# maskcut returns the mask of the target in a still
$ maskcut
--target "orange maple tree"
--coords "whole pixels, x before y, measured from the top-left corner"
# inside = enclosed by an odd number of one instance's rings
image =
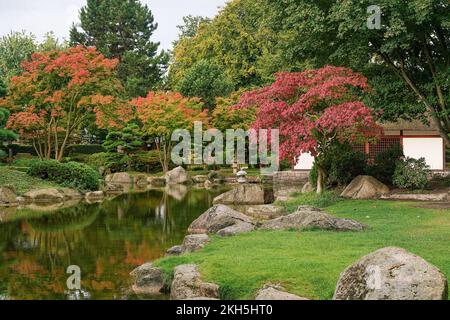
[[[194,122],[197,121],[207,124],[208,120],[208,115],[207,110],[203,110],[205,105],[197,98],[187,98],[176,92],[149,92],[147,97],[133,99],[130,103],[136,110],[136,114],[138,118],[142,123],[144,132],[154,139],[160,155],[160,159],[164,172],[167,172],[169,168],[170,154],[172,150],[173,142],[171,138],[173,132],[178,129],[192,130],[194,126]]]
[[[0,104],[9,108],[12,112],[6,127],[19,133],[22,139],[29,141],[33,146],[41,159],[49,159],[53,156],[57,160],[61,160],[65,149],[70,139],[80,128],[84,121],[94,113],[109,109],[117,102],[115,97],[122,87],[116,77],[116,68],[119,60],[106,58],[93,47],[87,48],[82,46],[78,46],[59,51],[52,51],[33,54],[31,60],[23,62],[22,66],[25,71],[21,75],[12,78],[8,89],[9,94]]]

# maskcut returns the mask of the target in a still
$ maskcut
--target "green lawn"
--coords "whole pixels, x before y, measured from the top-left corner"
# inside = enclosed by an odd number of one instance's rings
[[[58,185],[38,178],[32,177],[21,171],[15,170],[5,166],[1,166],[0,169],[0,186],[9,185],[14,187],[17,195],[21,195],[31,190],[36,189],[52,187],[58,187]]]
[[[354,201],[342,200],[325,209],[339,217],[353,218],[368,225],[369,229],[363,232],[336,233],[323,231],[285,232],[268,232],[260,231],[229,238],[214,237],[213,241],[200,252],[179,257],[164,258],[156,262],[168,275],[177,264],[192,263],[199,264],[204,279],[220,285],[222,298],[239,299],[252,299],[257,289],[267,282],[280,283],[291,292],[312,299],[331,299],[340,273],[348,266],[363,256],[377,249],[388,246],[399,246],[421,256],[441,269],[446,276],[450,279],[450,210],[436,210],[417,208],[412,204],[382,201]]]

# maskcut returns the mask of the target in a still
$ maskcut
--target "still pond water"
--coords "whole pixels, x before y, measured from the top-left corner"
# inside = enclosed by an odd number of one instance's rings
[[[74,293],[67,290],[66,282],[69,275],[65,272],[69,265],[78,265],[81,269],[82,298],[95,299],[129,299],[130,273],[135,267],[163,256],[168,248],[181,243],[191,222],[211,206],[213,198],[224,191],[210,191],[198,189],[169,192],[158,190],[151,190],[144,193],[127,194],[98,204],[81,203],[73,207],[51,212],[45,212],[26,209],[8,213],[0,207],[0,236],[0,299],[74,299]]]

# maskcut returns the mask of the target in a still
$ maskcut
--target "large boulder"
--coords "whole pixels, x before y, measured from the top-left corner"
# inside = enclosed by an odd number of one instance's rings
[[[187,235],[184,239],[182,246],[183,248],[183,252],[192,252],[197,251],[203,248],[209,241],[209,236],[206,234],[193,234],[191,235]]]
[[[166,181],[165,177],[148,177],[147,180],[148,184],[153,187],[164,187],[166,185]]]
[[[199,250],[203,248],[209,241],[210,240],[207,234],[191,234],[193,235],[188,235],[185,237],[182,245],[177,245],[172,247],[166,251],[166,255],[169,256],[177,256],[186,253],[194,252]]]
[[[168,185],[181,184],[190,184],[192,181],[188,173],[183,167],[180,166],[166,173],[165,177],[167,186]]]
[[[230,236],[234,236],[243,233],[245,233],[253,231],[255,229],[255,225],[252,223],[243,222],[239,222],[235,224],[220,230],[217,233],[217,235],[224,237]]]
[[[86,201],[90,202],[94,202],[101,201],[104,199],[105,195],[106,194],[102,191],[97,191],[93,192],[90,192],[86,193],[85,197]]]
[[[132,287],[133,292],[139,295],[154,295],[159,294],[163,292],[165,288],[164,279],[164,275],[162,269],[155,267],[150,263],[145,263],[131,272],[130,275],[134,277],[134,284]]]
[[[251,205],[237,206],[235,209],[246,214],[247,215],[254,218],[258,220],[265,220],[274,219],[284,215],[287,213],[284,207],[272,204],[268,204],[264,205]]]
[[[349,219],[343,219],[335,217],[319,209],[305,206],[298,207],[298,211],[292,214],[274,219],[266,222],[262,224],[261,229],[266,230],[288,230],[317,229],[337,231],[360,231],[364,229],[364,225],[356,221]]]
[[[69,188],[63,188],[59,190],[63,193],[65,201],[66,200],[80,200],[84,197],[83,196],[79,191]]]
[[[122,184],[106,183],[106,185],[101,189],[103,190],[105,194],[111,195],[122,194],[124,191],[124,185]]]
[[[255,224],[251,218],[227,206],[223,205],[215,205],[204,213],[192,223],[189,227],[188,232],[192,234],[202,234],[206,233],[209,234],[213,234],[217,233],[221,230],[238,224],[244,223],[248,225],[252,225],[254,229]]]
[[[388,194],[390,190],[386,185],[379,181],[375,178],[370,176],[358,176],[348,185],[342,193],[341,197],[347,198],[358,199],[374,199],[378,198],[383,195]]]
[[[309,182],[307,182],[302,188],[301,193],[310,193],[315,191],[315,189],[311,183]]]
[[[128,173],[124,172],[118,172],[120,173],[116,173],[106,176],[105,181],[109,183],[130,184],[133,183],[133,179],[132,178]]]
[[[199,184],[204,184],[208,179],[209,178],[205,175],[197,175],[192,177],[193,182]]]
[[[174,276],[173,281],[171,287],[170,298],[173,300],[182,300],[199,298],[210,298],[219,299],[219,287],[215,284],[210,283],[206,283],[201,280],[201,277],[197,266],[192,264],[187,265],[183,265],[177,266],[174,270]]]
[[[11,187],[5,186],[0,188],[0,205],[14,205],[18,204],[17,197],[13,188]]]
[[[242,184],[233,189],[220,195],[213,200],[213,204],[234,205],[256,205],[269,204],[274,202],[273,189],[265,188],[261,185],[255,184]]]
[[[26,202],[47,203],[58,203],[63,202],[65,197],[63,193],[57,189],[53,188],[47,188],[43,189],[39,189],[30,191],[24,194],[23,197],[24,198]]]
[[[364,257],[349,267],[341,274],[333,299],[338,300],[446,300],[448,297],[448,286],[446,277],[441,273],[439,269],[429,263],[420,257],[400,248],[392,247],[387,247],[374,252]]]
[[[256,295],[255,300],[263,300],[267,301],[280,300],[310,300],[290,293],[285,292],[284,288],[280,287],[280,286],[268,284],[258,291]]]

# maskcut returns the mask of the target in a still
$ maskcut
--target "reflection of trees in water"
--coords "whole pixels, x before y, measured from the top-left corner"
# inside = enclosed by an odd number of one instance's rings
[[[207,192],[203,190],[190,190],[184,198],[178,200],[161,191],[151,191],[140,194],[126,194],[100,204],[90,205],[80,204],[76,207],[39,215],[34,214],[27,218],[0,224],[0,278],[6,287],[0,286],[0,294],[6,291],[11,297],[24,298],[65,298],[65,281],[67,277],[65,270],[69,264],[79,265],[82,270],[82,287],[92,294],[92,298],[110,298],[128,284],[129,274],[133,267],[150,260],[154,260],[164,254],[167,248],[181,242],[190,223],[199,215],[208,209],[217,192]],[[1,253],[8,252],[8,258]]]

